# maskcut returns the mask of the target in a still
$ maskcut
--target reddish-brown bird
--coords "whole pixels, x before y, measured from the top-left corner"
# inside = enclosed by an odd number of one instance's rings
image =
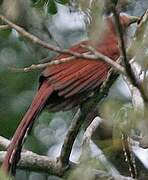
[[[90,93],[100,86],[101,83],[106,79],[110,66],[102,61],[76,58],[77,59],[62,64],[54,65],[45,69],[42,73],[40,79],[40,85],[32,103],[17,129],[7,150],[7,153],[4,159],[2,166],[3,170],[7,173],[13,165],[17,164],[20,157],[20,153],[25,134],[29,131],[35,119],[44,108],[47,107],[51,110],[57,111],[60,110],[67,110],[72,108],[80,104],[86,100]],[[113,17],[110,16],[105,18],[105,30],[103,34],[102,40],[96,45],[96,50],[116,61],[120,55],[120,53],[118,41],[117,34]],[[124,30],[132,23],[135,22],[135,18],[124,14],[120,14],[120,20]],[[70,50],[76,52],[83,53],[87,52],[86,48],[85,48],[80,45],[87,45],[89,44],[88,40],[74,46]],[[62,55],[62,54],[55,58],[61,59],[69,56],[67,55]]]

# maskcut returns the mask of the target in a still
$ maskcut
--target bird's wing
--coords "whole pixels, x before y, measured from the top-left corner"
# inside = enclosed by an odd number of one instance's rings
[[[49,83],[51,83],[54,89],[54,90],[58,91],[58,95],[67,98],[72,96],[76,94],[82,93],[85,91],[92,90],[94,89],[102,83],[106,78],[108,72],[109,66],[109,65],[101,61],[97,60],[90,60],[77,58],[77,59],[64,63],[48,67],[44,70],[42,75],[47,78],[48,78]],[[100,52],[108,56],[115,58],[115,54],[113,54],[114,52],[107,48],[107,46],[103,44],[99,49]],[[75,46],[71,49],[72,51],[82,53],[87,52],[86,48],[84,48],[81,46]],[[69,56],[65,55],[60,55],[55,59],[61,59]],[[107,54],[106,52],[111,52],[111,54]],[[86,46],[86,42],[85,41],[83,44],[85,43]]]

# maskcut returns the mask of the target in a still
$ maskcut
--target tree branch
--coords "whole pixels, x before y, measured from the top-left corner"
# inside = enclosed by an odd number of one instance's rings
[[[58,167],[57,161],[56,159],[52,159],[46,156],[42,156],[32,152],[32,151],[25,150],[25,151],[21,153],[21,159],[18,164],[18,167],[22,169],[28,169],[34,171],[38,171],[49,172],[50,174],[61,175],[62,171],[63,170],[59,168],[61,167]],[[10,143],[11,142],[7,139],[1,136],[0,137],[0,147],[1,145],[4,149],[8,149],[7,148]],[[4,157],[6,153],[5,151],[0,151],[0,163],[2,163],[4,159]]]
[[[123,132],[122,135],[122,139],[121,143],[122,141],[122,146],[125,158],[128,165],[128,168],[131,175],[131,177],[136,178],[137,178],[138,174],[137,173],[137,168],[135,163],[135,159],[133,154],[132,149],[129,142],[129,138],[126,133]]]
[[[90,146],[91,138],[93,134],[97,128],[102,122],[102,119],[101,118],[97,116],[98,117],[95,117],[85,131],[83,136],[81,150],[81,154],[79,159],[81,160],[79,161],[83,161],[89,159],[90,155]]]
[[[71,125],[65,138],[64,143],[62,147],[61,152],[59,159],[60,164],[61,162],[62,167],[67,167],[69,164],[69,159],[72,149],[74,142],[77,136],[81,126],[82,125],[84,120],[83,116],[80,111],[81,110],[78,110],[73,119]]]
[[[30,151],[26,151],[21,153],[21,159],[18,165],[18,168],[23,169],[27,169],[31,171],[37,171],[46,172],[52,175],[62,176],[66,170],[66,169],[61,168],[61,167],[56,159],[52,159],[46,156],[42,156],[37,154]],[[94,178],[99,179],[108,180],[108,178],[110,178],[114,180],[117,180],[121,178],[121,180],[135,180],[131,178],[118,175],[116,176],[112,176],[104,171],[97,170],[93,170],[92,168],[91,172],[92,171]],[[4,147],[4,148],[7,147],[10,142],[9,140],[1,136],[0,137],[0,145]],[[0,151],[0,163],[2,163],[6,154],[6,151]],[[74,167],[78,167],[78,163],[77,165],[71,162],[70,164],[72,165],[70,167],[71,171]]]
[[[95,118],[94,119],[91,123],[87,128],[83,136],[82,144],[82,148],[83,146],[86,147],[84,146],[89,145],[91,138],[93,134],[97,128],[102,122],[103,120],[99,117],[98,116]]]
[[[0,25],[0,30],[4,30],[11,29],[9,25]]]

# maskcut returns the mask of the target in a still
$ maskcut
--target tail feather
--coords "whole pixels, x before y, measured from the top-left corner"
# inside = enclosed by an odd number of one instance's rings
[[[11,169],[12,173],[16,173],[12,171],[16,169],[16,167],[15,169],[17,163],[20,158],[20,154],[22,145],[26,134],[30,129],[31,128],[34,121],[37,116],[41,111],[44,107],[48,98],[52,94],[53,90],[52,86],[47,82],[49,81],[44,81],[40,88],[35,96],[33,101],[27,112],[22,120],[15,133],[9,146],[5,157],[3,162],[2,167],[5,173],[8,174],[8,173],[11,167]]]

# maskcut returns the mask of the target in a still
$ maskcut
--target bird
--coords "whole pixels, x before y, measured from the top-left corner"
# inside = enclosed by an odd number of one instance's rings
[[[106,63],[102,61],[89,59],[76,58],[72,60],[64,63],[62,63],[46,67],[41,74],[39,80],[39,86],[37,91],[31,104],[19,125],[15,132],[9,145],[7,151],[3,161],[2,166],[3,171],[8,175],[10,171],[15,172],[17,164],[20,158],[21,151],[24,141],[26,134],[30,131],[33,124],[35,120],[42,110],[46,108],[50,111],[65,111],[82,104],[85,100],[86,101],[90,94],[96,90],[105,80],[111,67]],[[120,48],[117,31],[113,15],[104,17],[105,24],[104,31],[102,35],[101,40],[95,45],[95,49],[99,52],[115,61],[119,58],[120,54]],[[120,13],[119,18],[124,32],[126,37],[126,31],[129,25],[137,21],[137,18],[124,13]],[[87,46],[91,43],[89,40],[85,40],[71,47],[70,50],[71,51],[79,53],[87,53],[88,51]],[[55,59],[61,59],[69,57],[71,55],[65,54],[59,54]]]

